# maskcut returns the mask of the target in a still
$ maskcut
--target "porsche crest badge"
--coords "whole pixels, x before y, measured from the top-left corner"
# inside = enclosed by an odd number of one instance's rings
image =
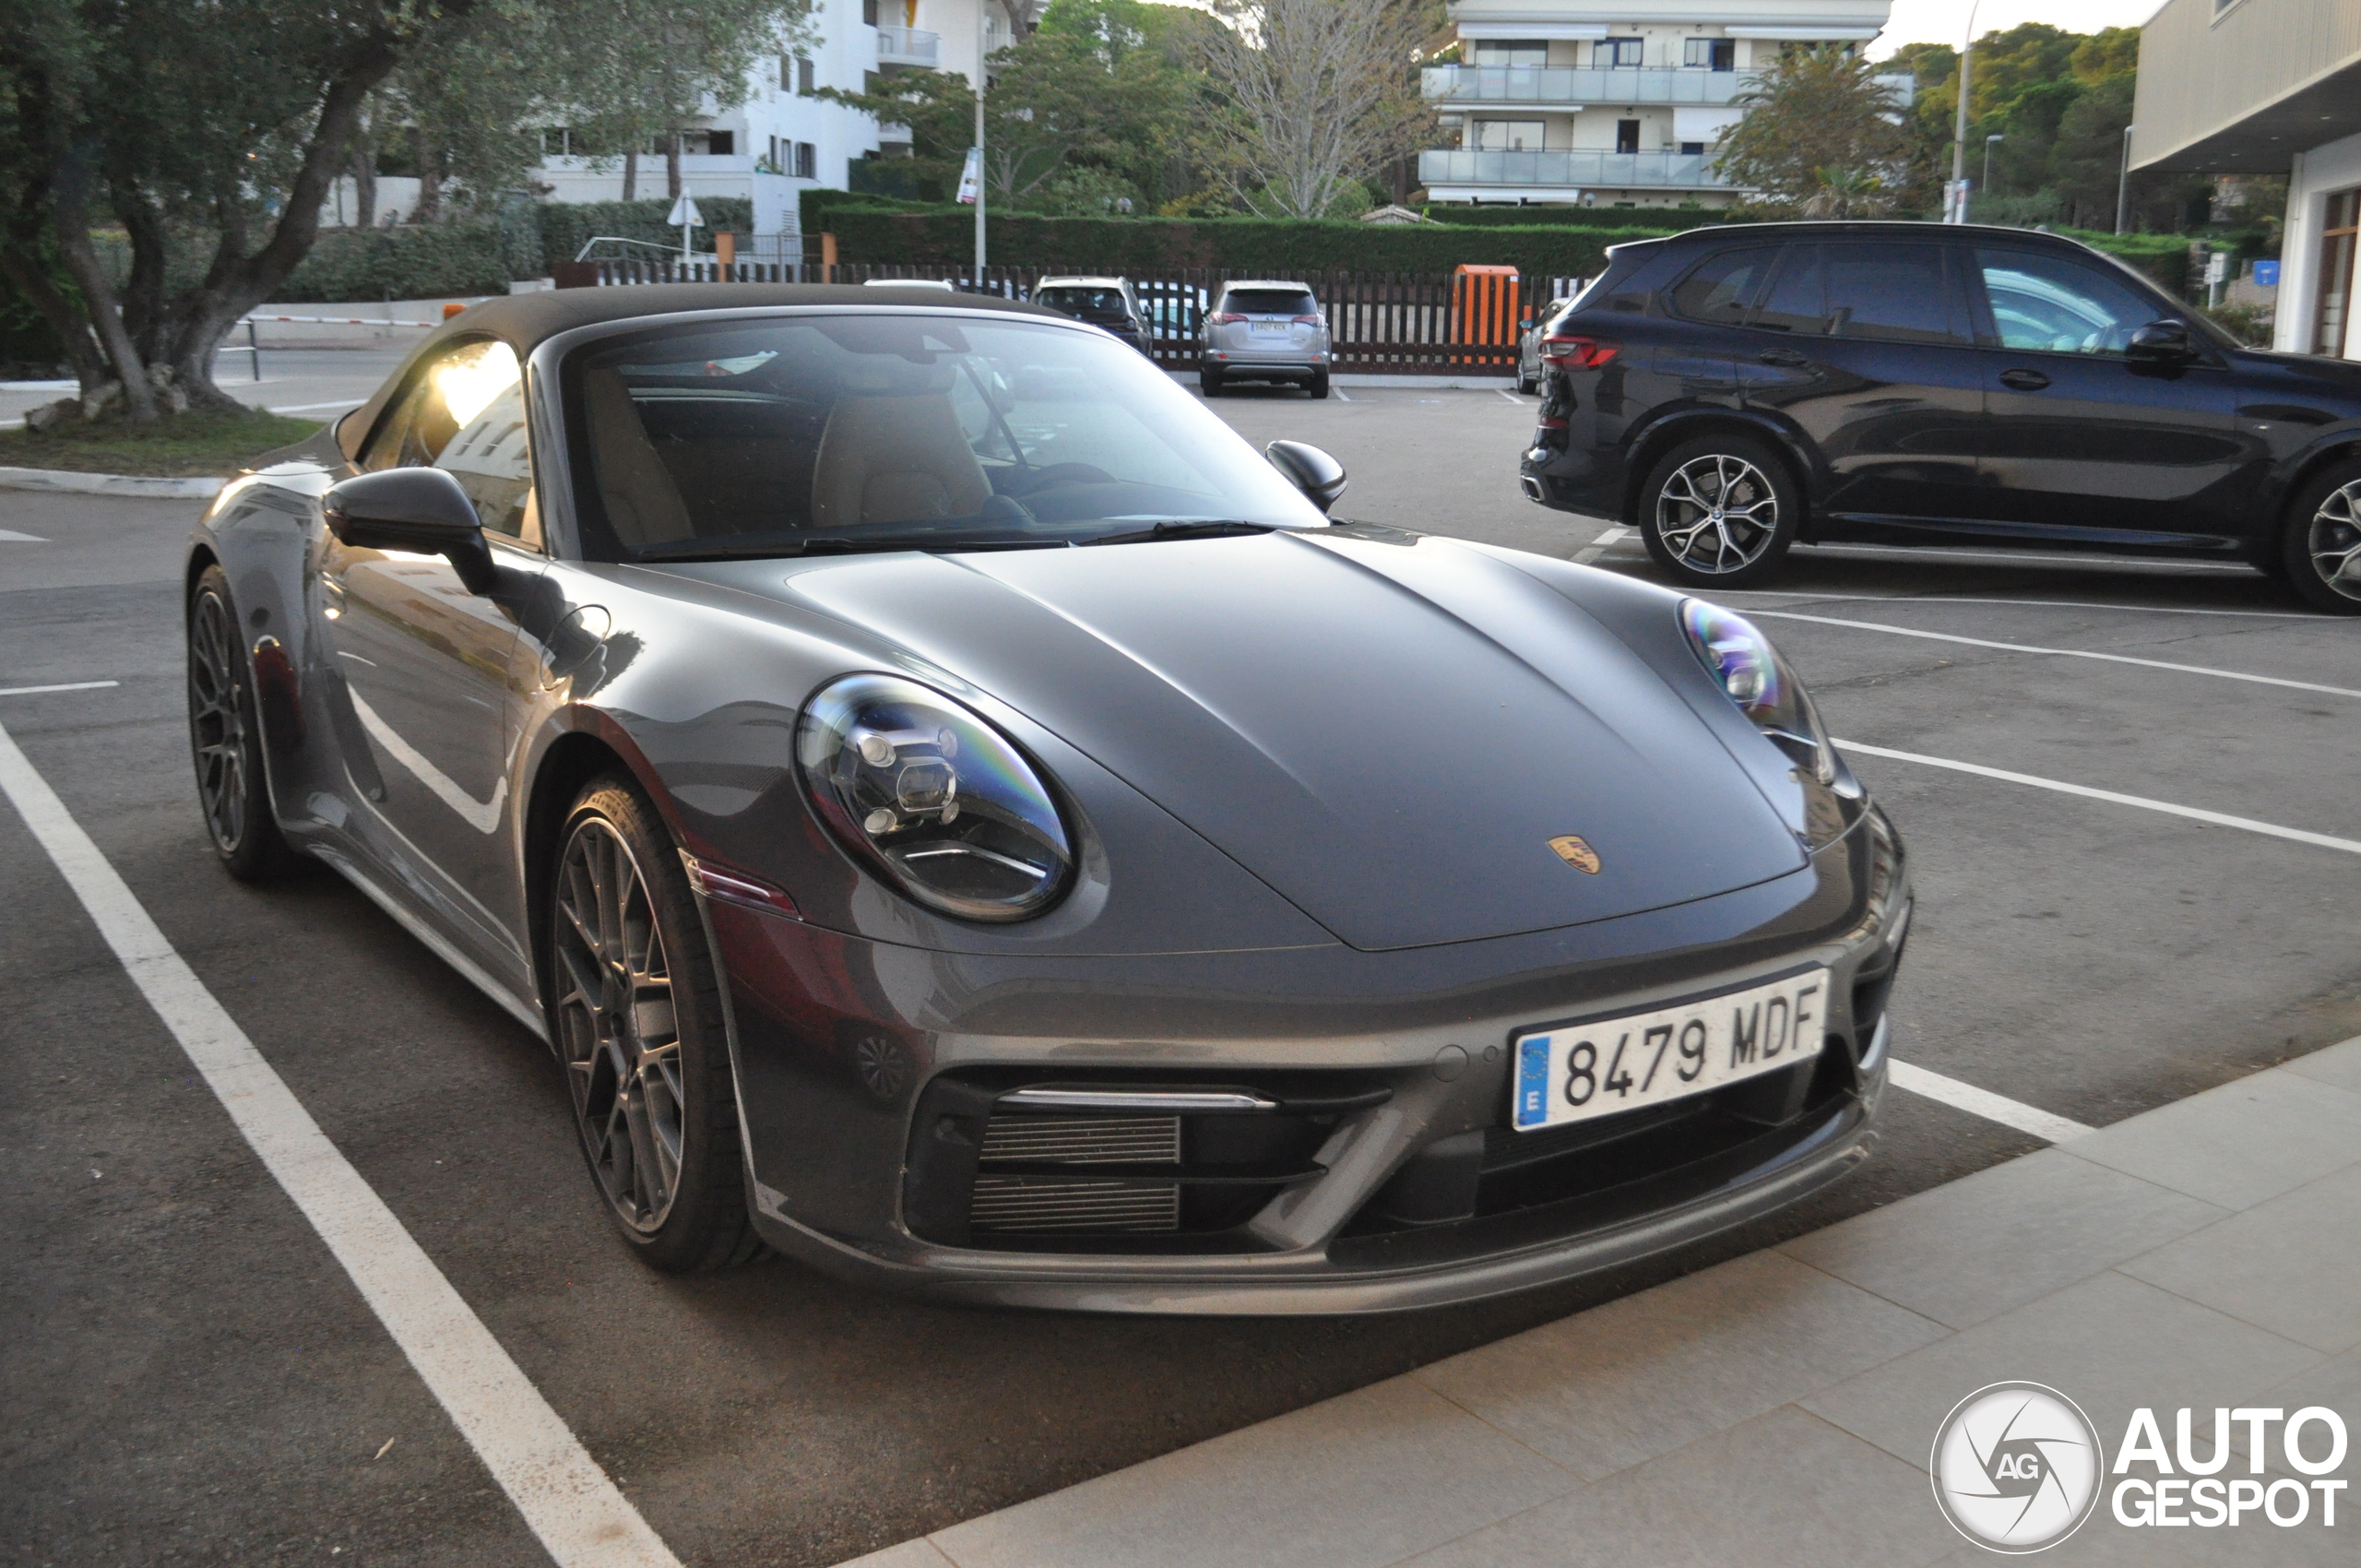
[[[1596,852],[1579,836],[1568,835],[1552,838],[1548,842],[1550,849],[1571,866],[1587,874],[1596,874],[1601,869],[1601,861]]]

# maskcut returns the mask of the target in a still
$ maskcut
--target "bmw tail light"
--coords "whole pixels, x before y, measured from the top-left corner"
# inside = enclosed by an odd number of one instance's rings
[[[1562,370],[1586,370],[1603,368],[1619,354],[1620,343],[1600,339],[1569,335],[1548,337],[1543,340],[1541,356],[1545,363]]]

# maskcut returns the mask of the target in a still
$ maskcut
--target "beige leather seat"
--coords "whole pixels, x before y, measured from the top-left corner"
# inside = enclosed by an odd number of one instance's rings
[[[991,486],[972,451],[947,393],[929,391],[908,395],[848,394],[837,399],[824,432],[814,465],[811,529],[821,535],[868,526],[903,524],[972,515],[981,510],[991,495]]]
[[[622,543],[633,548],[694,537],[694,529],[679,489],[646,432],[619,370],[596,367],[584,374],[585,404],[600,492],[608,519]]]

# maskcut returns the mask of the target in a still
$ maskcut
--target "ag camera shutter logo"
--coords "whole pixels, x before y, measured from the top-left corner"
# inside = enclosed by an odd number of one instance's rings
[[[2105,1455],[2094,1425],[2072,1399],[2047,1385],[2012,1381],[1980,1387],[1954,1407],[1937,1431],[1928,1466],[1938,1506],[1954,1528],[1982,1548],[2004,1554],[2027,1554],[2049,1549],[2073,1534],[2086,1521],[2096,1503],[2105,1472]]]

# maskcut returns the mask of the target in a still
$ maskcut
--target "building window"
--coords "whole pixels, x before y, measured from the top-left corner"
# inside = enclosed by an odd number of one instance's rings
[[[798,178],[817,179],[817,149],[814,144],[803,142],[794,144],[793,175]]]
[[[1636,119],[1621,119],[1617,122],[1617,139],[1616,149],[1619,154],[1633,154],[1640,150],[1641,122]]]
[[[2320,254],[2319,279],[2311,353],[2343,358],[2351,312],[2356,244],[2361,239],[2361,188],[2332,193],[2326,199]]]
[[[1598,66],[1636,68],[1642,65],[1644,41],[1640,38],[1608,38],[1594,45],[1594,63]]]
[[[803,96],[812,96],[815,89],[814,62],[810,57],[800,57],[796,62],[796,92]]]
[[[1727,39],[1691,38],[1685,41],[1684,65],[1688,66],[1708,68],[1714,71],[1732,71],[1735,67],[1735,42]]]
[[[1702,141],[1684,141],[1679,144],[1679,150],[1683,156],[1703,156],[1706,150],[1705,143]]]
[[[722,157],[734,155],[734,132],[726,130],[713,130],[706,133],[706,153]]]
[[[862,21],[864,25],[876,26],[879,22],[879,0],[862,0]]]
[[[1482,40],[1473,42],[1473,64],[1481,66],[1547,66],[1549,43],[1545,40]]]
[[[1476,122],[1477,149],[1489,151],[1537,151],[1543,149],[1545,136],[1544,122],[1537,120],[1484,120]]]

